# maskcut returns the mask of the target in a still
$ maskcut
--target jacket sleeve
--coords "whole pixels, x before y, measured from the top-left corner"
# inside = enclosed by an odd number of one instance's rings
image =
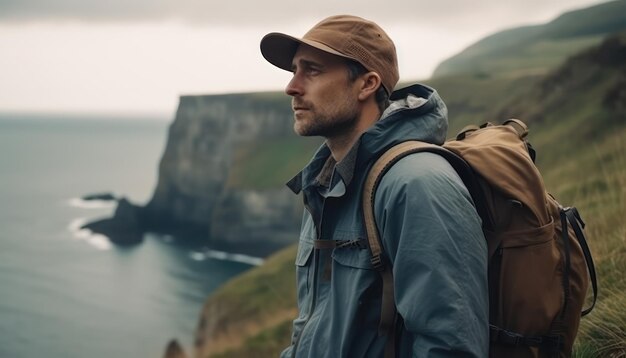
[[[405,333],[412,341],[412,357],[486,357],[488,353],[488,297],[487,274],[487,247],[481,228],[481,224],[466,188],[454,170],[444,158],[432,153],[416,153],[403,158],[392,167],[382,179],[375,197],[375,213],[384,248],[393,266],[393,271],[396,307],[404,322]]]

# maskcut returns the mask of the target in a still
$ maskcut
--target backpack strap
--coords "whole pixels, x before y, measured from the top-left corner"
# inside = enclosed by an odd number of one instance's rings
[[[529,132],[528,126],[522,121],[518,119],[509,119],[505,121],[504,120],[503,125],[507,125],[513,128],[518,134],[520,139],[524,141],[528,152],[534,164],[536,161],[536,151],[529,142],[525,139]]]
[[[575,207],[567,207],[560,209],[573,229],[577,240],[582,250],[586,263],[593,291],[593,300],[590,307],[586,308],[581,312],[581,316],[584,316],[591,312],[596,303],[598,292],[597,281],[595,267],[589,247],[582,229],[586,226],[578,211]]]
[[[313,243],[313,248],[320,250],[340,249],[347,248],[352,248],[365,249],[366,247],[364,240],[360,239],[354,240],[324,240],[316,239]]]
[[[374,268],[381,273],[382,281],[382,293],[381,316],[379,326],[379,335],[387,335],[390,337],[394,337],[394,324],[396,313],[394,298],[394,292],[392,270],[387,258],[384,254],[381,241],[375,219],[374,206],[375,192],[384,174],[400,159],[409,154],[419,152],[429,144],[418,142],[403,142],[387,150],[373,165],[368,174],[363,188],[362,205],[366,232],[370,251],[372,256],[371,261]]]
[[[522,121],[518,119],[509,119],[505,121],[504,120],[503,125],[508,125],[515,129],[515,130],[518,134],[521,140],[522,139],[523,139],[528,135],[529,131],[527,125]]]
[[[479,129],[480,129],[480,127],[476,125],[467,125],[457,134],[456,139],[457,140],[464,140],[467,135],[468,134]]]
[[[440,146],[417,141],[406,141],[392,147],[382,154],[369,171],[363,188],[362,205],[366,232],[371,255],[371,262],[374,268],[381,273],[382,281],[382,291],[381,316],[379,326],[379,335],[387,335],[387,341],[385,349],[385,357],[391,358],[395,356],[395,348],[397,313],[395,305],[392,268],[388,258],[384,253],[374,213],[374,202],[376,190],[385,173],[398,161],[408,155],[420,152],[431,152],[443,156],[461,176],[464,182],[469,186],[464,177],[471,183],[472,171],[465,161],[450,151]],[[480,189],[474,179],[475,190]],[[471,193],[476,192],[468,187]]]

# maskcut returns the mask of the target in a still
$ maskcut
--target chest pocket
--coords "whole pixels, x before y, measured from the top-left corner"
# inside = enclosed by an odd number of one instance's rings
[[[313,253],[313,242],[303,239],[301,239],[299,243],[295,263],[296,267],[297,287],[298,303],[302,302],[309,292],[312,278],[312,273],[311,264]],[[301,308],[299,312],[304,312]]]
[[[299,267],[303,267],[309,265],[313,250],[313,242],[306,240],[300,240],[297,252],[295,265]]]
[[[332,257],[335,262],[342,266],[366,270],[374,270],[373,266],[371,262],[371,255],[369,250],[366,245],[365,247],[351,247],[337,248],[333,250]]]

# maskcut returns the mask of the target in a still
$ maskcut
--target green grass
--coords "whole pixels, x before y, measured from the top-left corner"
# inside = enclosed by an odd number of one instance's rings
[[[306,138],[293,136],[281,138],[274,138],[269,140],[248,142],[241,145],[235,155],[234,165],[227,182],[227,187],[241,189],[264,189],[281,187],[290,179],[301,170],[322,142],[319,138]]]
[[[292,324],[292,320],[285,320],[279,324],[271,327],[258,334],[246,339],[243,345],[235,349],[228,350],[211,356],[211,358],[239,358],[262,357],[277,357],[282,350],[289,346],[291,337]]]
[[[550,63],[550,67],[554,67],[560,65],[563,61],[565,59],[577,53],[582,49],[588,48],[599,43],[603,40],[604,36],[600,35],[594,35],[590,36],[587,36],[563,39],[559,40],[551,39],[547,39],[535,42],[525,49],[525,54],[532,58],[543,57]],[[519,67],[524,67],[525,62],[520,58],[518,62]]]
[[[604,36],[626,30],[626,1],[619,0],[602,3],[585,9],[576,10],[563,15],[551,22],[545,24],[508,29],[492,35],[472,45],[459,54],[441,63],[434,72],[434,78],[456,74],[471,73],[488,73],[492,75],[500,75],[512,72],[523,72],[537,74],[546,72],[553,69],[568,57],[575,53],[598,43]]]
[[[568,57],[575,54],[581,50],[601,42],[604,36],[588,36],[569,39],[542,39],[530,43],[526,46],[513,53],[509,52],[496,56],[490,57],[485,61],[480,63],[476,70],[504,76],[512,72],[519,74],[545,74],[558,66]]]
[[[517,75],[540,74],[545,74],[559,66],[564,60],[584,49],[601,42],[604,37],[603,35],[594,35],[571,38],[559,39],[539,37],[532,41],[525,42],[516,47],[511,48],[507,45],[503,45],[499,48],[476,56],[468,56],[464,60],[459,59],[454,67],[450,67],[434,78],[436,79],[445,76],[451,76],[466,73],[487,74],[493,77],[508,77],[513,73]]]
[[[237,347],[226,349],[216,353],[208,343],[211,354],[201,355],[205,357],[274,357],[288,345],[290,338],[291,322],[295,316],[296,303],[295,282],[295,269],[294,260],[297,248],[295,245],[280,251],[272,256],[260,267],[246,272],[225,284],[206,301],[199,327],[210,325],[216,330],[227,335],[228,345]],[[197,337],[202,341],[208,339],[202,331]],[[251,349],[259,354],[252,355],[246,353]],[[215,339],[215,332],[207,332],[211,337]]]
[[[512,101],[528,91],[535,85],[539,77],[534,75],[506,76],[496,77],[484,74],[478,74],[453,76],[433,79],[424,83],[436,89],[448,107],[449,125],[448,137],[452,138],[465,126],[469,124],[481,124],[488,121],[498,121],[502,119],[494,111],[505,103]]]
[[[575,357],[626,357],[626,269],[626,145],[623,141],[626,137],[626,127],[621,131],[608,136],[600,143],[591,145],[583,160],[577,161],[578,165],[577,171],[570,168],[563,170],[555,168],[556,174],[549,170],[544,171],[550,178],[545,185],[556,189],[556,194],[563,205],[577,205],[587,225],[586,233],[596,264],[600,292],[598,304],[592,313],[581,320],[581,324],[575,348]]]
[[[296,247],[292,246],[277,253],[260,268],[248,271],[227,283],[213,295],[209,301],[226,303],[234,309],[229,313],[228,318],[234,321],[261,318],[275,311],[285,309],[293,309],[295,300],[295,293],[293,289],[295,282],[294,262]]]

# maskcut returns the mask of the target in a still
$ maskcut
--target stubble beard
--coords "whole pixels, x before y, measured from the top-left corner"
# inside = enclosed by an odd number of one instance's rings
[[[357,123],[358,115],[358,110],[355,103],[344,103],[343,107],[322,113],[318,112],[311,104],[307,107],[310,109],[303,114],[303,118],[298,118],[294,112],[294,131],[301,136],[320,136],[328,139],[342,135],[353,130]]]

